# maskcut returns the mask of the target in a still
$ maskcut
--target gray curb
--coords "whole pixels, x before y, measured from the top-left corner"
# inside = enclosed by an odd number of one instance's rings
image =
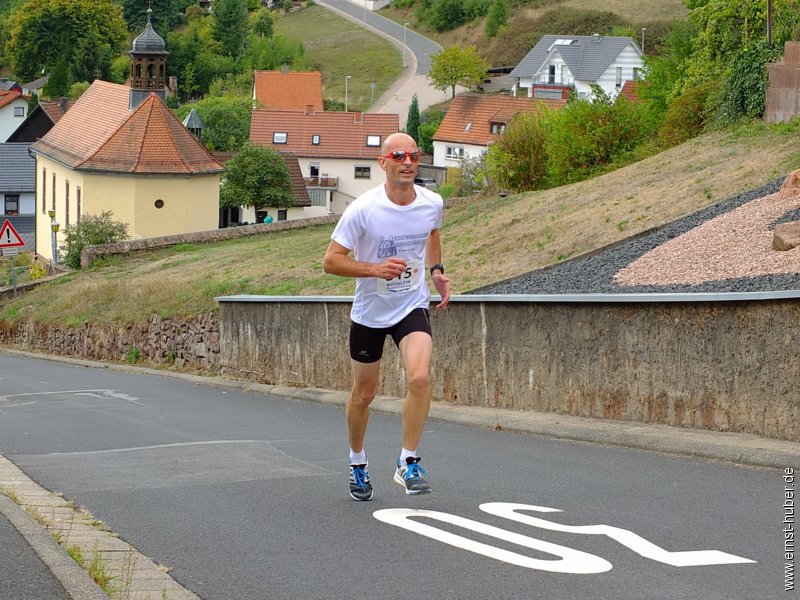
[[[567,440],[608,445],[730,462],[743,465],[774,468],[800,465],[800,443],[760,437],[746,434],[689,429],[662,425],[594,419],[553,413],[539,413],[482,407],[456,406],[434,400],[430,413],[431,418],[470,426],[532,434]],[[345,405],[349,393],[315,388],[297,388],[182,373],[177,372],[34,353],[3,348],[0,352],[97,368],[107,368],[130,373],[144,373],[175,378],[197,384],[231,388],[301,400],[340,405]],[[400,414],[402,409],[401,398],[379,397],[372,404],[373,410],[391,414]]]
[[[78,566],[46,531],[37,523],[20,507],[4,494],[0,493],[0,513],[4,515],[12,525],[25,539],[33,550],[49,569],[60,583],[72,600],[108,600],[108,596],[98,587],[85,571]]]

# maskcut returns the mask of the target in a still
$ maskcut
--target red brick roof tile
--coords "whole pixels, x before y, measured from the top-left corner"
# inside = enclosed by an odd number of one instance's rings
[[[452,102],[433,139],[435,141],[457,142],[485,146],[494,138],[491,132],[491,123],[507,123],[515,115],[521,112],[538,112],[544,108],[559,109],[566,104],[566,100],[533,99],[494,95],[465,94],[456,97]]]
[[[635,80],[626,80],[621,89],[620,94],[632,102],[640,102],[641,100],[639,93],[640,82]]]
[[[279,111],[263,109],[255,109],[252,116],[250,135],[250,142],[268,146],[283,152],[291,152],[300,157],[315,158],[332,158],[377,159],[380,155],[381,145],[388,136],[399,131],[399,114],[389,114],[342,112],[321,112],[310,114],[297,111]],[[286,143],[274,143],[274,133],[286,133]],[[376,136],[377,146],[367,146],[367,136]],[[313,144],[313,136],[319,136],[319,144]]]
[[[25,97],[21,92],[11,89],[13,90],[0,90],[0,108],[1,108],[9,104],[15,100],[20,98],[26,101],[29,99],[26,95]]]
[[[310,104],[314,112],[323,112],[322,84],[321,73],[316,72],[254,71],[254,88],[255,98],[266,108],[278,110],[294,110],[305,111]]]
[[[225,170],[180,123],[156,95],[149,96],[133,113],[129,111],[129,87],[96,80],[44,137],[30,146],[34,151],[59,161],[74,169],[100,170],[114,172],[157,173],[207,173],[220,172]]]

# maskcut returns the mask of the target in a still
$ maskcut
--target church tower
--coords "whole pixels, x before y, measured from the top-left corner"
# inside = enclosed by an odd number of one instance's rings
[[[165,42],[154,30],[151,23],[152,9],[147,9],[147,22],[143,32],[133,41],[132,49],[128,52],[132,58],[131,69],[130,110],[134,110],[152,93],[157,94],[163,102],[166,98],[166,81],[165,68],[167,52]]]

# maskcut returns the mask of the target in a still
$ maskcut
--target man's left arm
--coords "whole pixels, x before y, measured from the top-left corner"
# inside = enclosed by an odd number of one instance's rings
[[[438,229],[433,229],[426,243],[426,256],[428,264],[426,268],[430,269],[433,265],[441,264],[441,242]],[[432,273],[432,280],[435,288],[443,300],[436,307],[442,310],[446,308],[449,303],[450,293],[449,278],[447,278],[442,270],[438,269],[434,269]]]

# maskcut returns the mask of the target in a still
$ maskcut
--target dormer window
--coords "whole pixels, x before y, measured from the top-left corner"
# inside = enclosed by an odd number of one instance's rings
[[[505,123],[496,122],[492,122],[490,125],[490,130],[493,135],[501,134],[505,133],[506,125]]]
[[[380,147],[381,143],[381,135],[368,135],[366,142],[367,147]]]
[[[320,135],[316,134],[315,134],[313,135],[312,136],[312,145],[319,145],[320,143]]]
[[[470,122],[466,124],[465,128],[465,132],[467,132],[471,131],[472,126],[472,122]]]
[[[287,144],[288,135],[286,132],[273,132],[273,144]]]

